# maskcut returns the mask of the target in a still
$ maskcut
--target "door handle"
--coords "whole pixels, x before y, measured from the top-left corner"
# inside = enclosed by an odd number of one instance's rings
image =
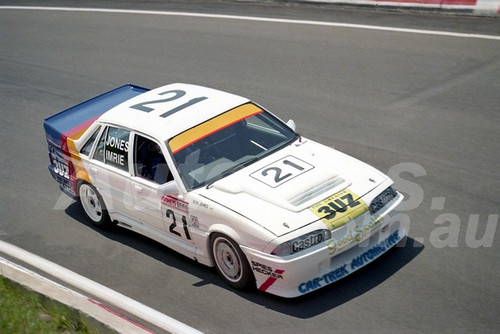
[[[98,170],[97,168],[92,166],[91,168],[90,166],[90,169],[91,173],[96,175],[98,174]]]
[[[143,188],[137,185],[134,185],[134,188],[137,193],[142,193],[143,189]]]

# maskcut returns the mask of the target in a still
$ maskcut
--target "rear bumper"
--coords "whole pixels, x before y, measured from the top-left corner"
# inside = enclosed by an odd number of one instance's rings
[[[48,168],[50,174],[54,180],[58,183],[60,190],[72,198],[76,198],[76,195],[73,190],[70,182],[69,178],[64,177],[61,173],[59,169],[52,165],[49,165]]]

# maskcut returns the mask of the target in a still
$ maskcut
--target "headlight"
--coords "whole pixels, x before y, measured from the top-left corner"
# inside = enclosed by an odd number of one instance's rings
[[[277,255],[281,256],[288,255],[296,253],[320,243],[331,238],[331,231],[327,229],[321,229],[308,233],[296,238],[283,243],[276,247],[272,252],[273,255]]]
[[[388,203],[395,198],[397,194],[396,191],[394,191],[392,187],[389,187],[386,189],[373,200],[370,205],[370,210],[371,214],[375,213],[381,209]]]

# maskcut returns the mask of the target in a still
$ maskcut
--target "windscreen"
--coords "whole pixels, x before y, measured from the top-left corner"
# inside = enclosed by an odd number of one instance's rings
[[[196,126],[170,139],[168,144],[182,179],[188,190],[207,185],[232,173],[287,145],[296,139],[298,135],[271,114],[254,104],[249,103],[240,106]]]

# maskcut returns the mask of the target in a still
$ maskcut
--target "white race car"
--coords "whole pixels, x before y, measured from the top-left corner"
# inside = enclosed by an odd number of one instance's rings
[[[296,131],[293,121],[285,123],[262,107],[245,98],[209,88],[185,84],[172,84],[151,90],[127,84],[46,119],[44,123],[50,160],[49,171],[63,191],[79,200],[88,218],[97,226],[108,227],[117,224],[153,239],[207,266],[214,266],[228,285],[239,289],[254,285],[262,291],[285,297],[295,297],[318,289],[346,276],[374,260],[405,238],[408,230],[392,214],[404,197],[392,188],[392,181],[385,175],[368,165],[340,152],[300,136]]]

